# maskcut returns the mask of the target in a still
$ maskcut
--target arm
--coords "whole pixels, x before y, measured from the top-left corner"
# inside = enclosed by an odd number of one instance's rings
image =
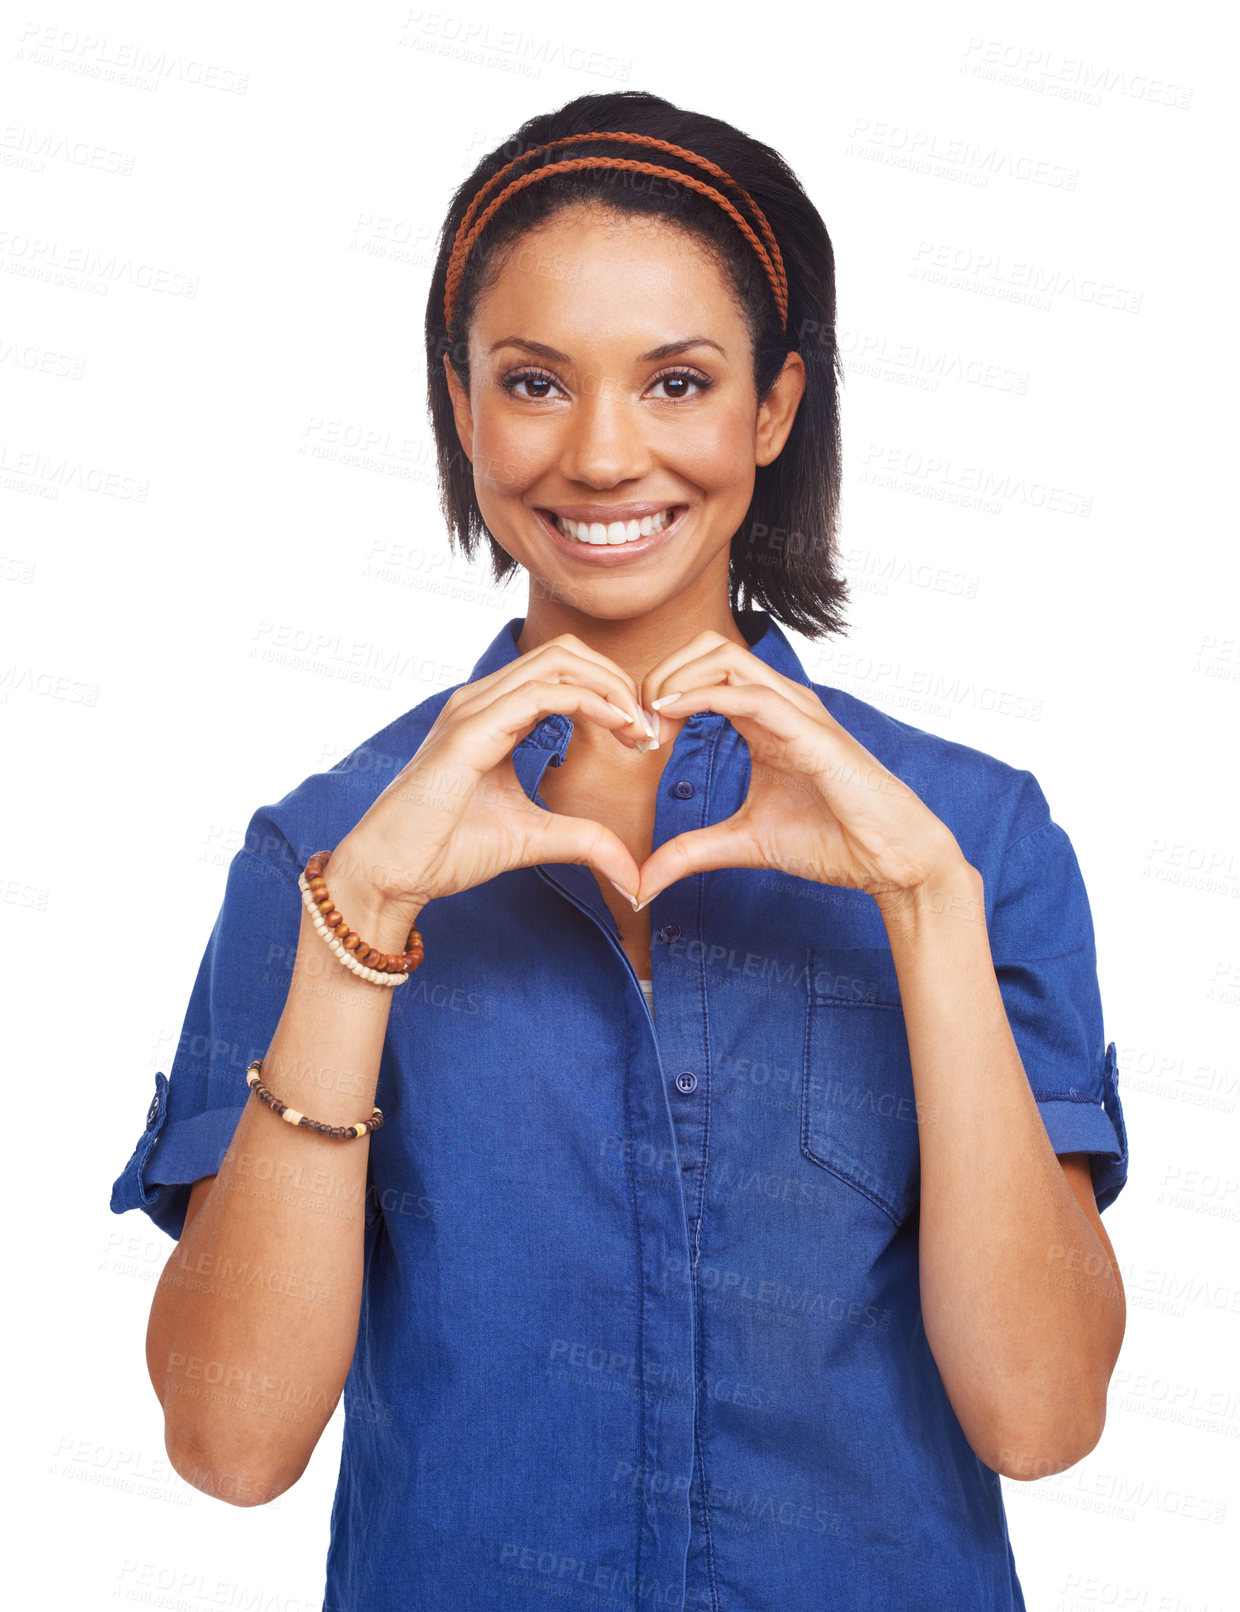
[[[726,716],[750,750],[749,792],[731,818],[667,839],[643,864],[637,907],[689,873],[724,867],[768,867],[872,895],[884,919],[899,983],[919,1113],[939,1114],[939,1123],[921,1123],[920,1279],[924,1325],[943,1383],[971,1446],[988,1466],[1013,1477],[1038,1476],[1070,1466],[1095,1446],[1103,1425],[1107,1384],[1123,1339],[1125,1299],[1109,1249],[1056,1156],[1015,1041],[989,944],[982,875],[967,862],[953,833],[913,790],[843,727],[814,689],[778,673],[719,633],[703,632],[649,670],[639,690],[643,709],[656,709],[667,741],[690,712],[708,709]],[[1024,867],[1035,882],[1030,913],[1019,920],[1033,935],[1048,903],[1066,903],[1081,938],[1088,918],[1075,865],[1059,845],[1057,884]],[[1045,799],[1027,774],[1025,822],[1051,822]],[[1023,913],[1018,877],[1010,901]]]
[[[173,1467],[192,1484],[245,1505],[272,1498],[298,1480],[344,1389],[356,1346],[363,1287],[365,1193],[370,1137],[341,1142],[293,1128],[253,1098],[244,1104],[215,1179],[194,1167],[193,1209],[156,1291],[147,1338],[148,1368],[165,1413],[166,1441]],[[632,705],[635,689],[620,668],[565,633],[449,696],[411,761],[389,782],[330,856],[330,895],[370,945],[398,952],[427,902],[473,887],[510,869],[548,862],[583,863],[628,888],[638,885],[637,865],[618,835],[595,821],[550,814],[525,793],[512,760],[513,747],[551,712],[598,723],[631,748],[643,732],[616,700]],[[296,955],[286,999],[263,1062],[264,1081],[285,1103],[329,1124],[353,1123],[372,1113],[392,991],[360,979],[339,965],[303,909],[297,913]],[[228,1020],[247,1017],[244,977],[228,967],[240,955],[261,959],[269,918],[265,894],[254,903],[239,899],[212,940],[226,936],[220,967]],[[227,1080],[216,1083],[231,1108],[239,1074],[225,1065]],[[234,1038],[250,1041],[251,1027],[239,1024]],[[284,908],[289,946],[295,914]]]
[[[1096,1210],[1086,1154],[1055,1155],[1023,1067],[996,979],[985,918],[982,877],[961,855],[918,886],[879,901],[896,965],[919,1109],[940,1117],[921,1131],[920,1278],[925,1332],[954,1409],[974,1451],[991,1468],[1011,1478],[1042,1477],[1075,1464],[1096,1445],[1104,1425],[1107,1386],[1125,1333],[1125,1302],[1118,1266]]]
[[[219,1173],[195,1182],[180,1240],[164,1268],[153,1300],[147,1336],[147,1365],[165,1416],[165,1440],[171,1464],[188,1483],[235,1504],[250,1505],[273,1499],[299,1478],[343,1391],[355,1347],[361,1300],[365,1187],[370,1137],[342,1142],[293,1128],[253,1098],[245,1106]],[[334,959],[304,911],[287,1001],[263,1065],[264,1082],[284,1101],[330,1124],[350,1123],[370,1115],[392,992],[357,978]],[[343,853],[330,888],[364,933],[385,950],[400,949],[408,932],[409,917],[393,922],[367,888],[346,878]]]

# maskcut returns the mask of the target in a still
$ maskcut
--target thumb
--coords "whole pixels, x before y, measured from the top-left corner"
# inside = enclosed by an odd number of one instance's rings
[[[547,812],[535,835],[535,849],[538,862],[576,863],[588,866],[620,888],[629,899],[639,890],[640,870],[630,851],[613,831],[592,819]]]
[[[736,816],[720,823],[685,832],[666,841],[642,864],[637,906],[638,911],[670,885],[695,873],[718,868],[758,866],[752,841]]]

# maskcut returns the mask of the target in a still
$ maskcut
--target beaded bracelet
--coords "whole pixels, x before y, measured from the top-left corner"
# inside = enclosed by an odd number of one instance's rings
[[[256,1058],[249,1065],[246,1078],[252,1093],[290,1125],[311,1130],[319,1134],[339,1139],[355,1139],[380,1128],[383,1123],[383,1114],[376,1105],[369,1120],[355,1125],[333,1126],[312,1119],[282,1102],[261,1081],[262,1061]]]
[[[312,855],[298,881],[304,902],[317,930],[341,962],[359,977],[381,986],[392,987],[402,984],[424,959],[422,938],[416,927],[410,929],[404,954],[389,954],[368,945],[348,926],[329,895],[323,874],[331,853],[325,851]]]

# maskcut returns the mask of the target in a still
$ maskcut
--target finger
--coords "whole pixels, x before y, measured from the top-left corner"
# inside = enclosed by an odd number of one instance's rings
[[[808,715],[823,711],[822,703],[812,690],[777,672],[747,649],[714,632],[700,634],[650,669],[638,690],[645,709],[667,713],[670,704],[669,695],[716,684],[760,683],[781,692]]]
[[[704,658],[718,648],[731,643],[716,631],[704,631],[697,634],[649,668],[642,681],[639,691],[643,698],[652,691],[656,696],[660,691],[657,685],[661,680],[669,691],[676,685],[667,682],[667,675]],[[702,680],[694,678],[695,684]]]
[[[637,896],[641,872],[630,851],[613,831],[591,819],[539,811],[529,824],[526,854],[518,865],[535,865],[545,863],[570,863],[586,865],[619,887],[631,902]]]
[[[462,716],[467,730],[485,736],[487,767],[493,766],[531,731],[543,717],[553,714],[592,721],[612,732],[618,740],[631,748],[646,737],[643,730],[634,731],[630,713],[619,708],[599,691],[573,682],[532,678],[496,695],[485,706]]]
[[[720,823],[685,832],[666,841],[647,858],[641,869],[641,883],[637,893],[636,910],[641,910],[667,887],[693,874],[714,869],[766,866],[740,813]]]
[[[812,721],[808,713],[793,703],[781,688],[755,683],[717,683],[679,691],[659,707],[659,714],[679,722],[698,711],[709,710],[727,717],[746,741],[755,760],[769,760],[786,767],[808,767],[820,760],[821,744],[815,735],[826,731]],[[789,754],[789,745],[802,747]]]
[[[639,694],[634,680],[612,661],[570,635],[546,641],[515,661],[471,685],[466,685],[453,696],[463,710],[469,712],[494,696],[532,678],[548,681],[570,681],[592,689],[615,704],[627,717],[632,733],[624,736],[625,742],[637,742],[651,737],[650,727],[642,720]]]
[[[559,714],[578,720],[588,720],[612,732],[618,741],[633,750],[647,741],[644,729],[633,727],[630,714],[596,690],[571,682],[527,677],[502,691],[478,695],[456,712],[443,737],[451,744],[451,751],[482,776],[509,754],[546,715]]]
[[[526,678],[502,693],[476,696],[457,709],[447,703],[412,762],[381,793],[416,791],[416,802],[424,809],[436,809],[455,818],[482,783],[546,715],[557,714],[590,720],[612,732],[619,741],[634,749],[640,742],[627,716],[596,691],[570,683]],[[523,810],[530,802],[509,766],[507,779],[488,780],[489,804]]]
[[[660,715],[668,714],[678,719],[698,709],[709,709],[726,716],[745,740],[755,765],[765,764],[797,777],[820,794],[838,818],[860,831],[862,825],[879,826],[890,822],[890,798],[918,799],[911,787],[888,769],[815,700],[815,711],[806,713],[780,690],[757,684],[720,684],[688,691],[660,707]]]

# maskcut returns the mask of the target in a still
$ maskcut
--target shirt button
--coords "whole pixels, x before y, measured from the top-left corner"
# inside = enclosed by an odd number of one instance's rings
[[[675,1082],[677,1089],[684,1094],[692,1093],[697,1087],[697,1076],[692,1071],[684,1071],[677,1075]]]
[[[672,921],[663,925],[658,932],[658,939],[665,943],[670,943],[681,937],[682,931],[679,925]]]
[[[690,781],[681,779],[674,784],[671,792],[674,797],[680,799],[689,799],[695,794],[695,787]]]
[[[152,1100],[147,1112],[146,1121],[146,1127],[148,1130],[153,1128],[159,1113],[160,1100],[158,1092]]]

